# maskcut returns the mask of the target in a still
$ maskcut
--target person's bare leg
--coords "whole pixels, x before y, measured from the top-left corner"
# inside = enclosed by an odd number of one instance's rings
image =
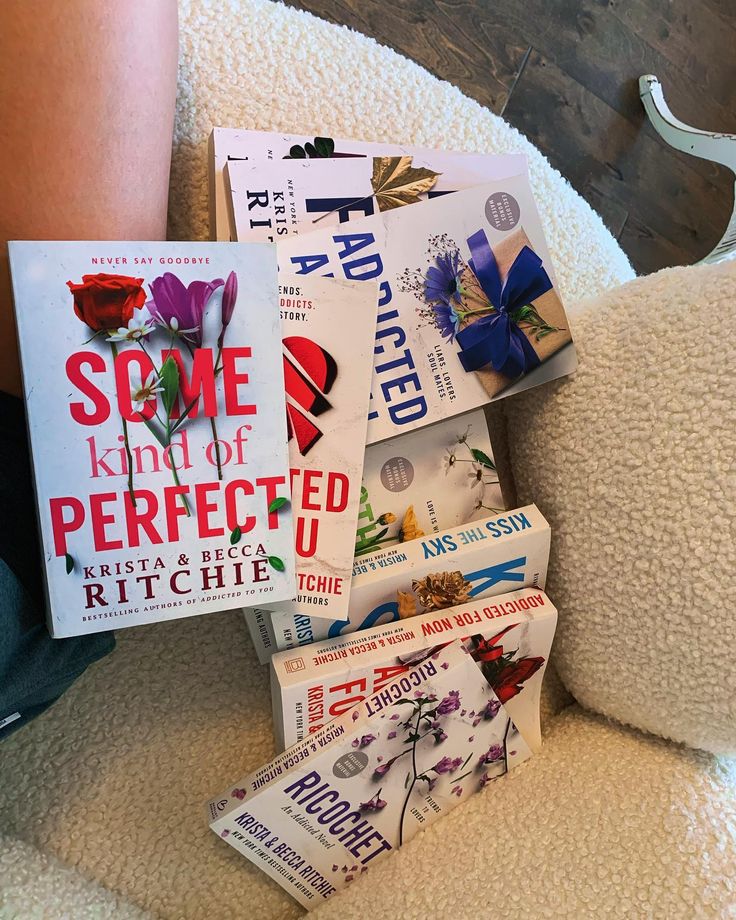
[[[175,100],[178,49],[177,0],[0,0],[0,299],[0,390],[19,395],[21,386],[10,294],[6,241],[12,239],[165,239],[169,173]]]

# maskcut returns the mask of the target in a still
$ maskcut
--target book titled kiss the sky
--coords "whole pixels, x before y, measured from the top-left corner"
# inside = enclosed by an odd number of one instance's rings
[[[295,539],[297,590],[296,599],[266,607],[292,613],[307,609],[316,617],[341,618],[347,615],[353,562],[353,544],[360,499],[378,293],[377,284],[313,277],[280,276],[279,295],[284,351],[283,356]]]
[[[52,636],[63,637],[294,597],[295,573],[286,430],[285,398],[275,250],[271,245],[143,242],[10,242],[9,248]]]
[[[236,237],[240,241],[278,241],[288,235],[302,234],[436,197],[498,179],[527,174],[526,158],[522,155],[477,155],[455,154],[442,151],[429,151],[413,156],[395,156],[355,157],[340,159],[288,159],[228,161],[224,171]]]
[[[379,283],[379,300],[367,442],[374,443],[476,408],[492,400],[573,372],[577,362],[567,319],[555,285],[553,268],[527,177],[521,174],[306,234],[286,237],[278,242],[279,269],[302,275],[318,274]]]

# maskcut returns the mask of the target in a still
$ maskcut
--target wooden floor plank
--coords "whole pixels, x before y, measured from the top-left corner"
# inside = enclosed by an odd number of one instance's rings
[[[713,223],[712,215],[725,207],[719,190],[691,169],[691,158],[678,154],[642,132],[561,69],[533,50],[504,116],[529,137],[582,194],[591,188],[631,214],[639,212],[641,191],[645,188],[647,196],[646,219],[641,221],[656,236],[668,241],[670,246],[663,245],[660,265],[672,264],[673,246],[679,253],[677,264],[692,261],[692,251],[704,256],[720,236],[728,217],[726,212],[720,227]],[[641,269],[644,265],[636,253],[628,253]]]
[[[395,50],[420,63],[433,74],[462,88],[464,92],[496,113],[500,113],[529,50],[529,45],[518,39],[517,34],[501,25],[494,25],[486,18],[455,16],[452,3],[423,0],[404,0],[400,2],[385,0],[288,0],[288,5],[306,9],[326,19],[343,24],[374,37]]]
[[[504,117],[528,136],[604,218],[640,271],[651,271],[668,264],[692,262],[706,254],[725,228],[733,198],[733,176],[725,169],[669,149],[647,122],[638,94],[638,76],[654,72],[662,82],[668,102],[678,118],[706,129],[736,132],[736,55],[732,50],[736,33],[736,0],[432,0],[286,0],[290,4],[358,30],[406,55]]]

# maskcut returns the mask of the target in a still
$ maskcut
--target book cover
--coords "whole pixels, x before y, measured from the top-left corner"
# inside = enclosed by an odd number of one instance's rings
[[[211,830],[273,878],[303,906],[313,909],[384,857],[530,757],[528,745],[474,661],[457,639],[392,681],[364,701],[210,801],[206,809]]]
[[[232,209],[225,177],[225,164],[245,160],[253,160],[263,163],[270,160],[295,159],[336,159],[342,161],[361,157],[408,156],[424,162],[441,172],[449,161],[459,168],[461,159],[466,162],[465,168],[476,170],[479,179],[469,184],[478,184],[494,176],[482,172],[502,163],[517,164],[513,168],[526,169],[526,158],[521,154],[499,155],[469,154],[436,150],[416,146],[362,141],[348,139],[312,138],[302,135],[216,127],[211,133],[209,141],[209,190],[211,239],[227,241],[236,239]]]
[[[505,509],[484,411],[475,411],[370,446],[366,448],[355,547],[355,557],[498,513]]]
[[[311,618],[306,612],[294,615],[274,613],[271,619],[273,637],[279,650],[307,645],[312,642],[345,635],[431,611],[445,609],[525,587],[545,588],[551,537],[549,525],[535,505],[529,505],[501,515],[482,519],[357,558],[354,563],[349,612],[344,621]]]
[[[10,242],[9,250],[52,635],[61,637],[135,625],[295,596],[294,545],[290,507],[284,385],[275,252],[271,245],[134,242]]]
[[[306,276],[312,273],[379,282],[380,293],[368,433],[370,444],[479,407],[490,401],[573,372],[577,360],[565,312],[554,285],[554,272],[526,176],[514,177],[352,221],[347,225],[284,238],[277,244],[280,269]]]
[[[372,694],[429,655],[441,644],[461,639],[533,752],[542,747],[539,714],[540,691],[556,627],[557,611],[545,593],[537,589],[524,589],[446,609],[430,612],[292,650],[276,653],[271,659],[271,686],[275,737],[281,749],[288,748]],[[480,722],[481,713],[470,714]]]
[[[293,613],[307,609],[316,616],[342,619],[347,615],[353,559],[353,544],[359,504],[364,455],[377,305],[377,285],[316,277],[303,278],[279,276],[279,300],[283,339],[283,355],[296,561],[296,598],[267,607]]]
[[[235,238],[241,241],[277,241],[286,236],[302,234],[496,180],[526,174],[526,159],[521,155],[482,156],[429,151],[415,156],[378,156],[337,159],[287,159],[231,161],[225,164],[224,175]]]

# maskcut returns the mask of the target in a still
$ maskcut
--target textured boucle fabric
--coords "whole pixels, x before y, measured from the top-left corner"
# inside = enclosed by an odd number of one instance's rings
[[[117,920],[145,920],[151,916],[139,910],[95,883],[89,881],[80,873],[16,839],[5,838],[0,832],[0,919],[5,920],[101,920],[113,917]]]
[[[260,920],[297,918],[303,912],[280,887],[208,830],[204,802],[273,755],[267,670],[258,666],[239,614],[225,613],[120,631],[116,652],[87,672],[56,706],[4,743],[0,752],[0,825],[4,833],[75,869],[130,904],[167,920],[248,916]],[[718,917],[729,893],[724,871],[733,858],[734,792],[727,767],[711,757],[629,731],[569,707],[544,724],[545,746],[529,763],[490,787],[410,843],[399,856],[377,865],[346,896],[323,908],[327,917],[381,917],[393,906],[393,917],[477,917],[479,900],[528,908],[526,916],[606,916],[618,897],[621,918],[631,906],[641,902],[643,915],[669,918]],[[40,897],[28,880],[27,897]],[[700,914],[684,910],[698,900]]]
[[[579,703],[645,730],[713,752],[736,752],[736,512],[733,499],[736,492],[736,345],[732,331],[736,314],[736,264],[668,270],[623,286],[577,309],[572,324],[581,364],[574,378],[508,399],[509,441],[520,501],[536,500],[550,521],[554,535],[548,589],[560,611],[554,658],[563,681]]]
[[[336,896],[314,913],[316,920],[350,920],[354,918],[394,916],[412,920],[429,917],[475,920],[480,917],[569,918],[647,918],[651,920],[688,920],[731,916],[736,900],[735,864],[736,764],[610,725],[573,705],[554,721],[542,753],[418,836],[411,843],[356,880],[348,891]]]

